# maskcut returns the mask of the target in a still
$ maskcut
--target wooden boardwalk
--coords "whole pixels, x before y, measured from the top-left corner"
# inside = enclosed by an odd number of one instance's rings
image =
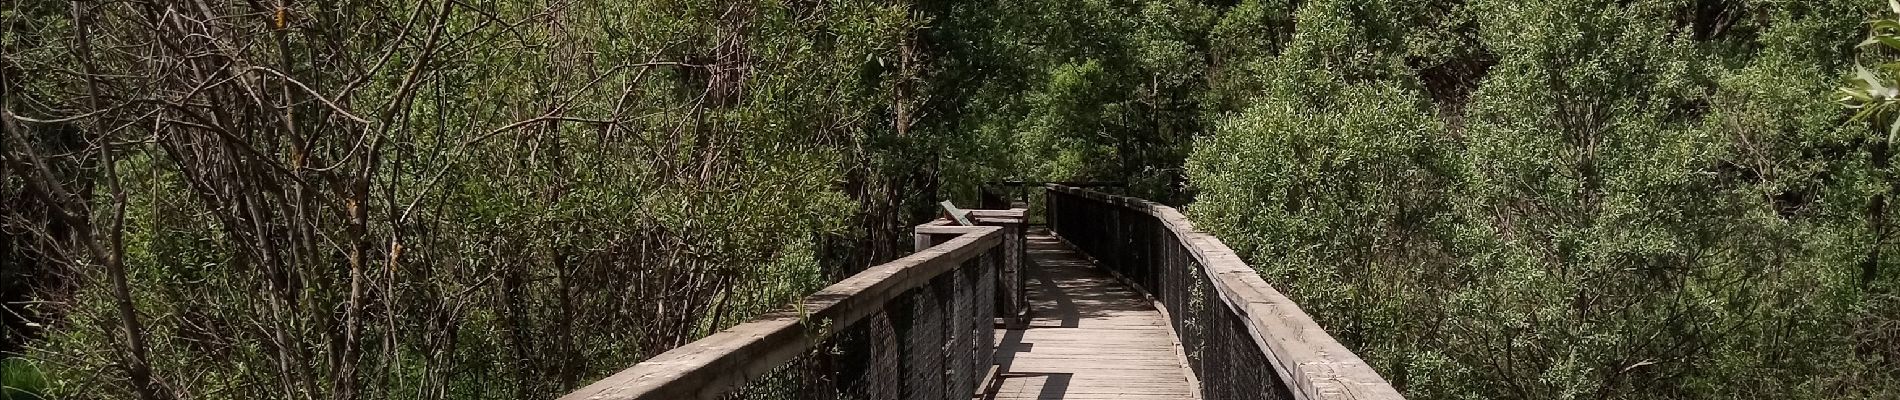
[[[1164,318],[1151,302],[1091,264],[1074,249],[1044,232],[1033,232],[1027,237],[1030,262],[1028,288],[1033,320],[1028,330],[997,330],[997,362],[1000,366],[1001,377],[981,399],[1196,399],[1188,370]]]
[[[1093,265],[1083,252],[1043,230],[1025,231],[1028,207],[969,211],[974,227],[941,219],[913,227],[918,252],[869,268],[806,297],[792,309],[770,313],[661,354],[567,394],[563,400],[657,400],[838,394],[831,388],[875,392],[871,397],[963,398],[992,399],[1169,399],[1232,398],[1404,400],[1400,392],[1214,236],[1198,230],[1177,209],[1146,201],[1050,183],[1044,195],[1047,226],[1072,238],[1078,247],[1111,259],[1128,256],[1129,264]],[[1111,276],[1110,268],[1140,281],[1168,281],[1157,289],[1167,304],[1155,303]],[[969,341],[994,325],[1020,328],[994,331],[993,344]],[[1200,376],[1188,367],[1182,348],[1194,349]],[[1173,335],[1171,320],[1191,331],[1214,334]],[[1194,311],[1196,318],[1168,319],[1167,311]],[[871,358],[836,358],[845,351]],[[872,329],[852,330],[824,329],[861,325]],[[973,279],[994,272],[995,279]]]

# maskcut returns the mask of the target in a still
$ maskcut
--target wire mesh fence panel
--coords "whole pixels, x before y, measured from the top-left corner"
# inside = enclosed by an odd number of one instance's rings
[[[993,313],[995,268],[994,257],[987,255],[962,263],[958,268],[930,279],[929,283],[896,296],[883,310],[852,325],[837,328],[830,338],[762,377],[753,380],[722,398],[771,400],[786,399],[961,399],[970,397],[993,361]]]
[[[972,396],[992,364],[998,271],[1005,259],[1000,227],[963,227],[953,239],[913,255],[866,270],[805,299],[796,309],[770,314],[668,352],[570,394],[563,399],[662,399],[685,398],[757,399],[966,399]]]

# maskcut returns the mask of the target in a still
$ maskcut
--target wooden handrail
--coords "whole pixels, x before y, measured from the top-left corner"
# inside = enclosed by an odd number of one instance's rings
[[[1004,239],[1004,260],[998,273],[999,289],[997,301],[999,317],[1003,318],[1008,329],[1025,329],[1030,322],[1029,305],[1026,289],[1026,272],[1022,269],[1027,257],[1025,241],[1028,209],[976,209],[968,210],[970,218],[980,225],[1002,227]],[[941,240],[956,236],[960,227],[942,218],[914,227],[914,242],[918,250],[930,247]]]
[[[886,304],[908,291],[927,284],[933,279],[1003,244],[1004,228],[992,226],[937,227],[939,232],[958,234],[954,238],[896,260],[873,267],[809,296],[796,308],[769,314],[661,354],[564,396],[561,400],[616,400],[703,399],[716,398],[745,383],[768,373],[827,339],[834,333],[828,327],[849,326],[883,309]]]
[[[1273,287],[1229,247],[1213,235],[1197,230],[1184,215],[1174,208],[1137,198],[1113,195],[1068,186],[1051,184],[1046,186],[1047,190],[1073,195],[1140,212],[1156,218],[1174,234],[1202,268],[1228,309],[1245,320],[1248,334],[1272,362],[1277,374],[1290,385],[1289,390],[1297,399],[1403,400],[1403,396],[1362,359],[1331,336],[1293,301]]]

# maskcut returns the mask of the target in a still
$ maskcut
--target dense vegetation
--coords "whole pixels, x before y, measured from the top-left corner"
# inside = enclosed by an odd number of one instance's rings
[[[1002,178],[1124,180],[1133,194],[1180,204],[1413,398],[1894,398],[1900,394],[1900,279],[1894,258],[1892,107],[1900,69],[1880,43],[1856,47],[1896,11],[1870,0],[1128,0],[826,1],[668,0],[195,2],[15,0],[0,5],[0,341],[0,398],[545,398],[767,309],[904,250],[905,231],[943,198],[972,202],[979,182]],[[1849,89],[1871,96],[1842,107],[1834,91],[1859,63],[1873,67]]]
[[[1896,178],[1887,131],[1856,121],[1829,94],[1851,68],[1867,17],[1895,13],[1864,2],[1475,0],[1464,2],[1364,2],[1308,1],[1287,15],[1274,1],[1246,2],[1228,16],[1259,15],[1222,24],[1215,35],[1291,38],[1269,47],[1237,46],[1217,95],[1231,111],[1214,114],[1189,163],[1190,180],[1199,191],[1191,215],[1226,240],[1410,395],[1417,398],[1891,398],[1900,394],[1899,301],[1889,210]]]
[[[177,3],[28,1],[6,3],[6,78],[5,248],[8,275],[31,276],[32,300],[7,304],[41,327],[9,324],[7,337],[53,381],[44,392],[62,398],[545,398],[803,294],[856,266],[892,256],[911,198],[931,200],[939,132],[910,128],[918,73],[905,55],[919,23],[902,5],[666,1],[456,2]]]

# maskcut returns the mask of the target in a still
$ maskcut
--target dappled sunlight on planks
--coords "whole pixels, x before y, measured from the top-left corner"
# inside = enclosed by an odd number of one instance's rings
[[[1029,294],[1032,319],[1027,330],[998,330],[996,361],[1000,367],[1000,377],[982,399],[1195,399],[1186,367],[1163,317],[1148,300],[1099,269],[1066,244],[1043,232],[1029,236]]]

